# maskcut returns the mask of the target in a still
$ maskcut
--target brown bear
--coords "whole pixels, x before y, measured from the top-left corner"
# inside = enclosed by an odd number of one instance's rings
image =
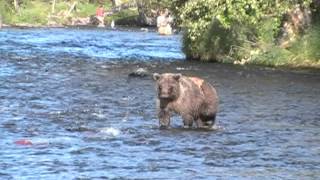
[[[153,78],[156,82],[157,93],[158,93],[157,97],[158,115],[160,128],[166,128],[170,126],[170,117],[173,112],[181,115],[185,129],[192,127],[194,120],[198,128],[211,128],[215,125],[216,121],[216,117],[218,105],[218,98],[217,93],[214,87],[202,79],[194,77],[189,77],[178,74],[166,73],[162,74],[154,73]]]

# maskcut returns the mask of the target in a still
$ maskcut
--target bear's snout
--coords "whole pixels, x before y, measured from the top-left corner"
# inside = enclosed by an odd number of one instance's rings
[[[167,99],[171,98],[171,96],[169,92],[167,91],[161,91],[159,94],[159,98],[163,99]]]
[[[164,99],[168,99],[173,98],[174,94],[173,96],[173,87],[163,87],[159,86],[159,91],[158,89],[159,93],[159,98]]]

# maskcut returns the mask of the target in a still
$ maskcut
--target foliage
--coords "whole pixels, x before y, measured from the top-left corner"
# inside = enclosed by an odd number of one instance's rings
[[[80,3],[77,5],[77,9],[75,13],[75,16],[82,17],[87,17],[91,15],[95,14],[95,13],[97,6],[96,4],[90,4]]]
[[[11,23],[15,24],[20,23],[39,24],[45,24],[47,21],[47,16],[49,15],[46,13],[50,11],[50,7],[45,3],[40,1],[39,2],[31,1],[24,1],[23,5],[22,3],[21,6],[21,7],[18,13],[11,16]]]
[[[12,11],[12,9],[11,4],[5,0],[0,0],[0,16],[2,17],[2,21],[6,22],[9,18],[10,20],[11,14],[10,12]]]
[[[137,17],[138,16],[138,12],[136,8],[132,8],[128,9],[122,10],[116,13],[111,16],[104,18],[108,21],[111,22],[112,20],[119,21],[117,20],[128,19],[133,19]]]
[[[281,20],[284,14],[297,5],[306,6],[310,6],[311,0],[297,1],[299,0],[287,1],[279,1],[267,0],[263,1],[255,0],[190,0],[180,7],[177,8],[177,14],[186,30],[184,33],[184,51],[189,58],[199,58],[203,60],[214,60],[223,61],[230,58],[232,61],[244,59],[248,61],[253,60],[259,53],[267,56],[271,55],[264,52],[268,51],[272,52],[271,54],[278,54],[277,58],[281,58],[288,57],[287,49],[277,53],[275,42],[276,35],[279,33]],[[278,64],[275,62],[270,62],[270,64]]]

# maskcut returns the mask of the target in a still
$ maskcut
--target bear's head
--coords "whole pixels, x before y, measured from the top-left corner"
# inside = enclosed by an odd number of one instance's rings
[[[159,99],[168,100],[174,100],[178,98],[180,93],[180,88],[179,81],[182,76],[181,74],[177,74],[167,73],[161,74],[155,73],[154,75],[153,73],[153,78],[156,82],[156,85],[158,93],[158,97]]]

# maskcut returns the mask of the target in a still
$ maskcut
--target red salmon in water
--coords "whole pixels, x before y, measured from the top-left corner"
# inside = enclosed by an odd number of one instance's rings
[[[18,140],[14,142],[15,144],[20,145],[33,145],[33,144],[30,140],[24,139],[20,139],[22,140]]]

